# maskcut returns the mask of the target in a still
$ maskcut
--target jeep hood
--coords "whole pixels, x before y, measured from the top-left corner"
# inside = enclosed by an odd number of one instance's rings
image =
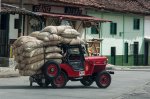
[[[90,57],[85,57],[85,60],[93,64],[98,65],[106,65],[107,63],[107,59],[108,61],[107,57],[101,56],[88,56]]]

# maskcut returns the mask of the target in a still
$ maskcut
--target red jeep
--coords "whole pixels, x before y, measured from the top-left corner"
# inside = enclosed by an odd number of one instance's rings
[[[106,67],[108,59],[106,57],[98,56],[88,56],[86,49],[83,45],[62,45],[61,47],[63,51],[63,55],[64,53],[65,55],[63,58],[63,62],[60,64],[57,63],[57,62],[50,60],[45,63],[41,69],[42,69],[42,74],[38,74],[36,75],[30,76],[30,86],[32,86],[32,82],[36,82],[39,85],[45,87],[43,86],[48,86],[51,82],[52,87],[56,88],[60,88],[65,87],[66,84],[69,80],[74,81],[79,81],[85,86],[89,86],[95,81],[98,87],[102,88],[106,88],[110,85],[111,81],[111,77],[110,74],[114,74],[114,72],[110,71],[106,71]]]

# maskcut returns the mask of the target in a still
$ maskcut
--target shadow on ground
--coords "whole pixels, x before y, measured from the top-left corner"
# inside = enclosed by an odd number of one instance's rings
[[[57,89],[55,90],[60,89],[100,89],[97,87],[91,86],[87,87],[83,86],[67,86],[63,88],[53,88],[50,86],[46,87],[34,86],[22,86],[24,85],[17,86],[13,85],[15,86],[11,85],[6,85],[8,86],[0,86],[0,89]]]

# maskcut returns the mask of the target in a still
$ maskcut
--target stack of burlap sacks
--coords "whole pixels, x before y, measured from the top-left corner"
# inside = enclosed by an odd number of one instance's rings
[[[60,49],[58,45],[61,43],[64,44],[68,44],[72,45],[76,44],[80,44],[84,43],[84,41],[80,39],[79,35],[81,34],[74,29],[73,29],[69,26],[48,26],[43,29],[44,30],[32,32],[29,36],[22,36],[20,37],[14,42],[13,47],[14,50],[13,50],[15,58],[15,61],[18,63],[16,67],[19,71],[20,75],[26,76],[30,76],[32,75],[41,73],[41,68],[46,61],[51,60],[55,61],[60,64],[62,61],[63,56],[61,54],[62,50]]]

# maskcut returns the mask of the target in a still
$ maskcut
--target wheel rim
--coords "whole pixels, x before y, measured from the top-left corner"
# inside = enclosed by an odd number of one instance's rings
[[[58,87],[62,87],[64,85],[65,81],[65,79],[63,75],[61,73],[61,75],[56,78],[55,77],[54,84]]]
[[[100,78],[99,82],[102,86],[106,87],[105,86],[109,85],[110,81],[109,76],[105,74],[101,75]]]
[[[56,77],[56,76],[58,73],[58,69],[56,65],[52,64],[51,63],[48,67],[48,74],[52,77]]]

